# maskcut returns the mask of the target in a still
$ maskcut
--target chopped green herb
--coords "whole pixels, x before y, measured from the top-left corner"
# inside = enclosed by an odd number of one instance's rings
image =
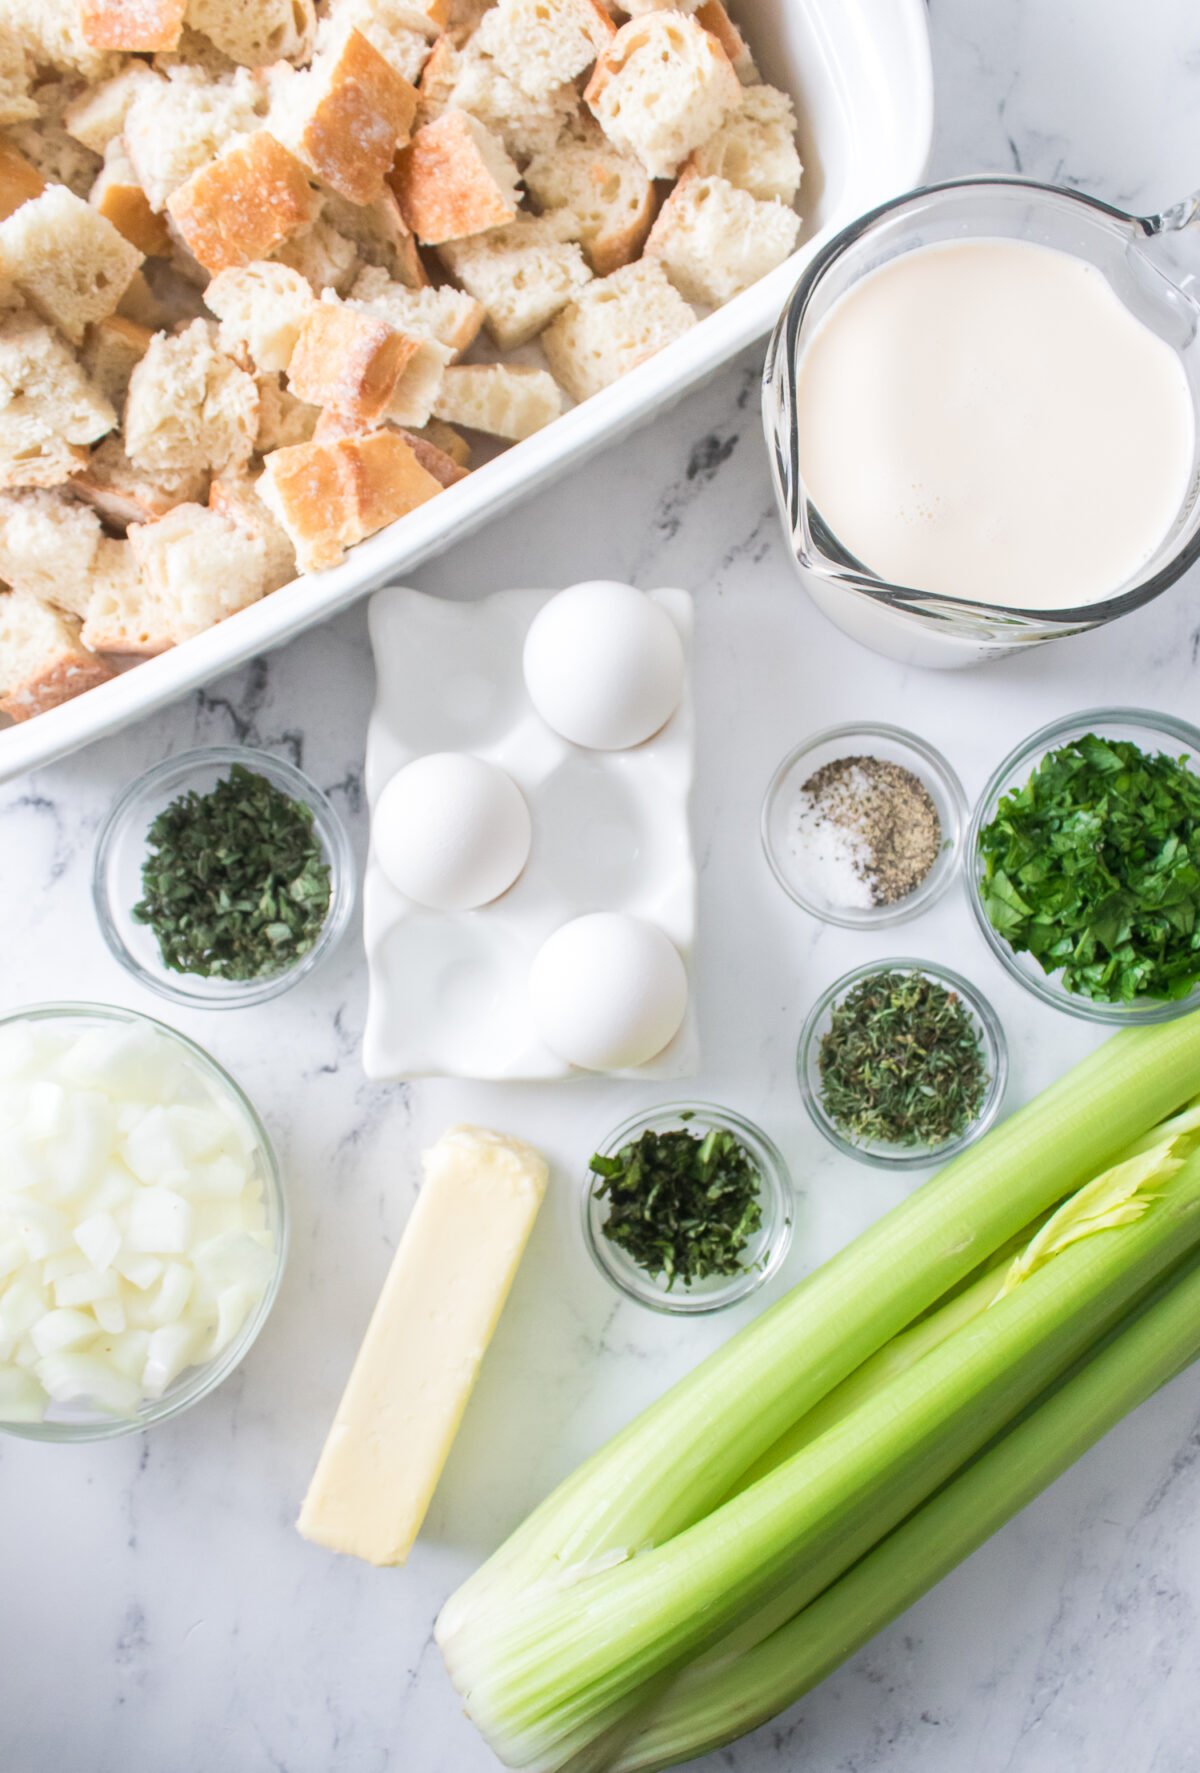
[[[310,807],[288,796],[264,776],[235,763],[229,775],[204,795],[192,790],[173,802],[153,820],[147,835],[148,853],[142,869],[143,898],[133,909],[133,917],[153,928],[164,964],[173,971],[207,977],[246,980],[271,975],[290,967],[313,946],[324,924],[331,899],[329,872]]]
[[[1200,978],[1200,780],[1181,758],[1145,753],[1134,742],[1087,735],[1047,754],[1024,786],[1007,792],[978,840],[986,871],[981,886],[984,908],[992,925],[1017,952],[1029,952],[1049,975],[1059,971],[1064,989],[1101,1002],[1128,1002],[1142,995],[1169,1000],[1185,997]]]
[[[733,1132],[714,1126],[701,1135],[682,1128],[659,1133],[649,1129],[613,1157],[593,1156],[590,1168],[602,1181],[595,1193],[611,1203],[602,1232],[651,1276],[664,1276],[669,1291],[679,1280],[685,1287],[711,1276],[727,1276],[739,1272],[748,1242],[761,1225],[760,1174],[756,1164]]]
[[[885,968],[856,984],[835,1007],[818,1053],[822,1104],[841,1132],[856,1142],[875,1141],[902,1146],[940,1146],[959,1136],[979,1113],[989,1081],[977,1026],[958,994],[919,972]]]

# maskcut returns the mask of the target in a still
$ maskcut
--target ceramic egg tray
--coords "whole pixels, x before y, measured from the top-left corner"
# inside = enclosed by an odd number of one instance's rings
[[[419,755],[440,751],[467,751],[503,767],[522,789],[533,817],[531,858],[517,883],[492,904],[461,914],[421,908],[390,885],[370,851],[364,885],[364,934],[369,976],[369,998],[363,1050],[364,1070],[375,1080],[440,1075],[486,1080],[556,1080],[580,1074],[543,1045],[526,1001],[529,968],[544,939],[572,918],[598,910],[623,911],[656,924],[675,942],[688,968],[691,1002],[681,1031],[656,1060],[623,1075],[654,1080],[690,1076],[699,1064],[692,973],[696,888],[688,819],[694,724],[691,675],[692,599],[680,589],[650,592],[679,628],[688,664],[682,703],[662,731],[640,747],[616,752],[583,751],[556,735],[536,714],[523,684],[522,655],[527,629],[552,592],[513,589],[470,603],[452,602],[393,587],[373,597],[368,614],[378,680],[366,747],[366,789],[372,812],[389,777]]]

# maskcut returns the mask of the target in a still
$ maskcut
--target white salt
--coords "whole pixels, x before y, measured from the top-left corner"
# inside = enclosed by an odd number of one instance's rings
[[[845,825],[834,822],[815,797],[803,789],[796,798],[788,823],[788,846],[795,885],[805,897],[832,907],[867,910],[876,903],[867,871],[873,859],[869,844]]]

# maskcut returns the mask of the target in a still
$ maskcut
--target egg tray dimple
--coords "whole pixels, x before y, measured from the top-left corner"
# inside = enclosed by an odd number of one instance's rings
[[[364,885],[364,932],[370,988],[363,1051],[364,1070],[371,1079],[453,1076],[482,1080],[558,1080],[581,1074],[544,1046],[527,1003],[529,966],[546,938],[570,919],[598,910],[627,912],[657,925],[674,941],[689,971],[689,1010],[678,1035],[656,1060],[619,1076],[672,1080],[694,1074],[699,1062],[692,970],[697,884],[688,821],[694,726],[691,674],[692,598],[674,588],[648,593],[673,620],[683,641],[687,668],[681,705],[662,731],[641,746],[613,753],[575,748],[546,726],[530,703],[521,670],[525,636],[551,591],[510,590],[470,603],[450,602],[396,586],[373,597],[368,615],[377,671],[376,696],[367,736],[365,786],[372,813],[383,787],[396,771],[420,755],[449,750],[470,752],[507,770],[526,796],[534,823],[531,856],[522,876],[502,898],[475,911],[448,914],[419,906],[392,887],[370,851]]]

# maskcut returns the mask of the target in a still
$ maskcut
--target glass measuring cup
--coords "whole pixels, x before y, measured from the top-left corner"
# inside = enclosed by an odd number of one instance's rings
[[[1170,586],[1200,557],[1200,305],[1195,278],[1181,267],[1172,237],[1200,222],[1200,192],[1158,215],[1135,217],[1091,197],[1023,179],[999,176],[949,181],[917,189],[876,208],[850,225],[814,259],[786,305],[770,341],[764,372],[763,411],[777,500],[802,582],[819,607],[837,626],[875,651],[915,665],[939,668],[967,666],[1061,636],[1084,632],[1139,608]],[[1076,255],[1095,264],[1130,311],[1178,352],[1197,412],[1192,469],[1184,502],[1158,548],[1136,575],[1105,599],[1077,607],[1034,610],[980,603],[886,582],[853,556],[824,521],[803,480],[798,459],[795,411],[797,364],[813,331],[833,303],[864,276],[904,253],[941,242],[1015,237]],[[1154,258],[1144,248],[1156,241]]]

